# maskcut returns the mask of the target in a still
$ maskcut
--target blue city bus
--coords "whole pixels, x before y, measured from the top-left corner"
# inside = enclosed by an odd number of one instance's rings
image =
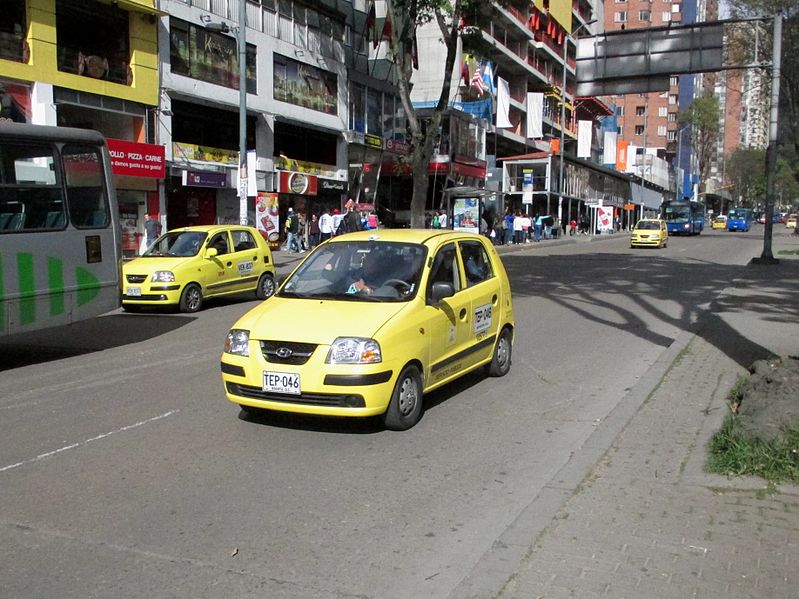
[[[749,208],[730,208],[727,215],[727,231],[749,231],[753,218],[753,210]]]
[[[678,234],[689,235],[697,235],[701,233],[704,227],[705,219],[705,205],[701,202],[686,200],[665,200],[661,206],[661,217],[666,223],[669,236]]]

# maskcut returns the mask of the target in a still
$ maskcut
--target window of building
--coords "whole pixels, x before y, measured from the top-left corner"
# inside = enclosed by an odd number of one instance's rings
[[[667,140],[670,142],[672,142],[676,140],[676,131],[669,131],[667,136]]]
[[[677,105],[678,101],[678,96],[674,94],[670,94],[672,95],[669,95],[669,104],[672,105]]]
[[[651,17],[651,11],[647,10],[643,10],[639,11],[639,19],[642,21],[650,21]]]
[[[367,90],[367,134],[374,135],[381,137],[383,133],[382,124],[383,107],[382,102],[382,93],[372,89]]]
[[[668,108],[665,106],[662,106],[658,107],[658,116],[661,117],[667,117],[668,113]]]
[[[618,116],[623,117],[624,115],[624,106],[618,106],[617,109],[617,114]]]
[[[273,98],[277,100],[329,114],[337,114],[338,85],[337,80],[337,75],[316,67],[278,54],[273,54]]]
[[[628,18],[627,17],[627,11],[619,11],[614,13],[614,22],[619,23],[627,22]]]
[[[657,135],[663,137],[665,137],[667,133],[667,128],[665,125],[661,125],[657,127]]]
[[[644,131],[644,126],[642,125],[636,125],[635,128],[635,135],[643,135]]]
[[[82,2],[78,3],[66,0],[56,0],[56,42],[58,71],[66,72],[126,85],[132,84],[132,72],[130,69],[129,24],[129,13],[115,6],[94,2]]]
[[[646,112],[646,107],[644,106],[636,106],[636,116],[645,116]]]
[[[675,87],[679,85],[679,77],[677,76],[671,76],[670,79],[670,85],[671,87]]]
[[[349,129],[356,132],[366,133],[366,89],[364,85],[352,82],[350,85],[349,102]]]
[[[680,13],[681,11],[681,5],[679,4],[672,4],[672,13]]]
[[[671,14],[672,13],[665,11],[661,13],[662,17],[661,17],[663,22],[670,22],[671,20]]]
[[[3,9],[0,13],[0,58],[17,62],[27,62],[27,49],[26,34],[27,30],[26,17],[26,0],[7,0],[3,4]]]
[[[237,44],[235,38],[225,34],[209,31],[203,27],[173,18],[170,21],[170,70],[175,73],[233,89],[239,89],[239,74]],[[246,58],[247,92],[257,94],[256,73],[256,47],[247,43]]]
[[[676,112],[671,112],[669,113],[668,114],[668,122],[677,122],[677,116],[678,116]]]

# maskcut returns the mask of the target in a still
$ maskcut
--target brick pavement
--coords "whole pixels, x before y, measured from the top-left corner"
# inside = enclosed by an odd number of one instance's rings
[[[695,335],[687,331],[675,343],[680,349],[659,384],[654,386],[587,476],[533,541],[516,571],[499,592],[472,591],[464,594],[474,597],[494,596],[501,599],[581,597],[654,598],[799,598],[799,487],[783,484],[768,493],[762,479],[726,477],[704,473],[707,443],[727,413],[726,396],[743,369],[731,356],[736,351],[723,351],[713,330],[719,318],[715,315],[704,319]],[[785,305],[779,306],[778,297],[790,305],[797,298],[796,261],[784,270],[766,272],[748,292],[737,286],[719,302],[727,307],[733,324],[762,331],[759,341],[765,347],[796,352],[799,324],[790,313],[778,319],[782,338],[772,337],[766,326]],[[784,237],[775,244],[775,256],[784,253],[794,259],[799,241]],[[733,306],[737,300],[753,314],[745,317]]]

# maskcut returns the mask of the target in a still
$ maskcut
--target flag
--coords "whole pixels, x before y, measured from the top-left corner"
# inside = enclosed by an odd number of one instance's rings
[[[365,24],[365,34],[367,42],[372,39],[373,47],[377,48],[376,15],[375,4],[373,0],[370,5]]]
[[[470,83],[469,79],[468,56],[464,56],[464,60],[462,64],[461,75],[462,80],[464,85],[468,88]]]
[[[509,119],[510,98],[508,81],[498,77],[497,84],[497,102],[496,125],[497,128],[510,128],[513,126]]]
[[[382,32],[381,39],[386,39],[390,41],[392,36],[393,30],[392,24],[390,19],[386,18],[384,22]]]
[[[474,74],[471,81],[472,85],[477,89],[478,94],[482,96],[484,92],[483,81],[483,76],[481,71],[481,67],[479,64],[475,69]]]
[[[491,96],[495,95],[496,91],[494,83],[494,72],[492,63],[489,61],[485,61],[482,71],[483,73],[482,77],[483,87]]]
[[[592,127],[592,121],[586,120],[578,120],[578,139],[577,158],[591,158]]]
[[[543,138],[543,117],[544,97],[544,93],[539,93],[527,92],[527,105],[526,138]]]
[[[604,165],[610,168],[615,168],[617,164],[617,157],[619,149],[619,146],[617,146],[618,134],[616,131],[604,131],[603,165]]]

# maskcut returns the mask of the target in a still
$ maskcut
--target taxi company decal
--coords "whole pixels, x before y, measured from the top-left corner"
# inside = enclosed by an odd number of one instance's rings
[[[238,269],[239,275],[243,276],[251,274],[253,271],[254,266],[252,260],[248,261],[238,262]]]
[[[303,173],[295,172],[279,171],[279,187],[278,191],[281,193],[289,193],[301,195],[317,195],[318,183],[316,176]]]
[[[492,304],[485,304],[474,309],[474,332],[476,335],[484,332],[490,329],[492,322]]]

